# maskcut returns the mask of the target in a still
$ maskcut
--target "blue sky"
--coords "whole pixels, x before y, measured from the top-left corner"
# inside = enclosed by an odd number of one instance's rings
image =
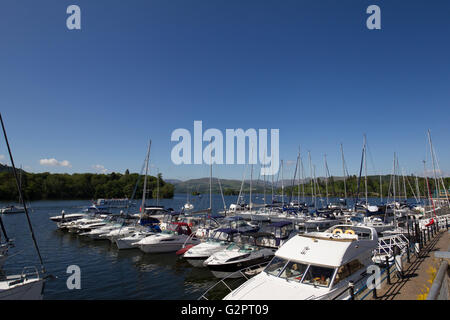
[[[335,1],[319,0],[297,1],[175,0],[145,1],[92,0],[50,1],[3,0],[0,5],[0,106],[17,163],[34,172],[100,172],[102,167],[109,172],[140,171],[146,152],[148,140],[152,139],[151,163],[167,177],[183,179],[208,176],[209,168],[203,165],[172,165],[169,152],[176,143],[170,141],[171,132],[179,127],[193,130],[193,120],[202,120],[204,128],[230,129],[241,128],[280,128],[280,158],[295,161],[298,145],[305,151],[310,150],[319,175],[324,175],[323,156],[326,152],[332,175],[342,175],[339,146],[343,142],[349,172],[355,174],[358,170],[364,132],[367,136],[371,158],[368,163],[369,173],[391,173],[393,152],[398,152],[400,165],[409,173],[423,173],[422,160],[427,157],[426,130],[430,128],[442,171],[449,172],[450,64],[450,3],[446,1]],[[381,7],[381,30],[367,30],[365,9],[373,3]],[[66,9],[71,3],[81,7],[81,30],[67,30],[66,25]],[[214,173],[222,177],[241,178],[243,168],[239,165],[214,167]],[[41,159],[67,160],[71,166],[52,166],[39,164]],[[0,154],[6,156],[6,147],[1,145]],[[293,171],[291,166],[285,172],[286,177]]]

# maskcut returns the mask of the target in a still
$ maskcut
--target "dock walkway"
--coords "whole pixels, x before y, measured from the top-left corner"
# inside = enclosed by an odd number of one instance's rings
[[[385,280],[381,285],[381,289],[376,290],[376,299],[371,294],[367,296],[366,300],[417,300],[425,297],[423,296],[431,286],[431,282],[432,278],[436,273],[439,268],[439,260],[434,257],[434,251],[446,251],[449,247],[449,232],[443,229],[434,236],[422,249],[419,254],[411,254],[410,259],[410,263],[405,262],[403,269],[403,278],[396,272],[391,273],[391,282],[390,286]]]

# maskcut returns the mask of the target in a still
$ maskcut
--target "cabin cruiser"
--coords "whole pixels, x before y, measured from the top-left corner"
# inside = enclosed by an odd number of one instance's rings
[[[145,208],[141,218],[150,217],[160,220],[163,219],[164,216],[174,210],[170,208],[166,210],[164,206],[150,206]]]
[[[64,210],[62,210],[61,215],[53,216],[49,218],[52,221],[56,223],[60,223],[69,222],[77,220],[84,218],[88,218],[93,216],[96,215],[100,215],[105,216],[105,217],[111,213],[108,212],[100,209],[94,205],[91,206],[86,208],[82,210],[82,212],[66,214]]]
[[[224,218],[221,222],[221,227],[226,228],[226,227],[238,230],[240,232],[255,232],[259,230],[259,226],[249,223],[239,216],[232,216]]]
[[[273,259],[264,271],[255,276],[227,295],[224,300],[273,300],[277,299],[284,300],[327,300],[335,298],[344,299],[349,299],[348,287],[351,280],[354,284],[355,291],[364,286],[367,278],[366,267],[372,264],[372,254],[378,245],[378,235],[374,228],[344,225],[336,225],[325,231],[298,235],[292,238],[277,250]]]
[[[136,226],[134,225],[123,225],[123,224],[119,226],[119,227],[112,230],[108,233],[102,235],[99,237],[109,239],[114,244],[117,239],[133,235],[137,230]]]
[[[254,265],[266,263],[271,260],[277,248],[277,241],[274,235],[270,233],[266,233],[256,232],[250,233],[240,233],[236,238],[233,243],[229,244],[224,250],[215,253],[205,260],[204,265],[218,278],[227,278],[225,277],[236,278],[244,276],[237,271]]]
[[[161,230],[165,230],[167,228],[172,224],[178,222],[181,218],[181,212],[171,211],[170,212],[166,212],[162,217],[163,218],[157,218],[161,221],[160,226]]]
[[[185,252],[183,256],[192,266],[197,267],[203,267],[204,261],[216,252],[220,251],[224,249],[233,241],[233,237],[239,233],[236,229],[228,228],[220,228],[213,231],[211,236],[205,241],[190,248]]]
[[[12,205],[0,209],[0,213],[3,214],[8,214],[23,213],[25,212],[23,207],[19,207]]]
[[[181,222],[174,222],[166,227],[166,229],[159,233],[148,236],[139,241],[131,244],[138,246],[143,252],[150,253],[176,252],[177,250],[181,249],[183,245],[193,244],[197,244],[200,242],[198,238],[196,238],[188,224]]]
[[[220,228],[221,227],[220,223],[222,222],[224,217],[220,215],[210,215],[208,216],[204,216],[199,222],[196,227],[195,233],[197,238],[206,238],[210,237],[215,230]]]
[[[80,232],[80,236],[87,236],[92,239],[100,239],[104,238],[102,236],[106,234],[107,234],[113,230],[115,230],[118,228],[120,228],[121,224],[117,223],[109,223],[111,224],[107,224],[99,228],[94,229],[87,232],[81,233]]]
[[[115,243],[118,249],[120,250],[138,248],[138,247],[137,243],[141,240],[151,235],[153,235],[161,232],[160,226],[156,224],[154,225],[147,225],[144,227],[138,228],[135,232],[130,235],[123,237],[115,239]]]
[[[383,232],[394,228],[396,226],[391,222],[386,222],[385,220],[378,216],[367,216],[360,214],[358,214],[350,218],[351,223],[356,226],[365,226],[374,228],[378,233],[382,233]]]

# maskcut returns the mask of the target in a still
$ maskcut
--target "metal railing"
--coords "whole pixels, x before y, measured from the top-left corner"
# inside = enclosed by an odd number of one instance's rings
[[[257,273],[261,272],[264,267],[268,265],[270,261],[269,262],[265,262],[263,263],[257,264],[244,268],[232,273],[226,277],[222,279],[217,282],[212,286],[205,291],[198,299],[199,300],[209,300],[207,297],[208,293],[209,293],[220,284],[223,284],[226,289],[231,293],[236,288],[232,289],[226,282],[227,280],[236,278],[236,275],[240,275],[239,278],[245,278],[245,282],[257,274],[251,275],[247,273],[258,271],[256,270],[261,269],[261,271],[257,272]],[[243,283],[239,284],[240,285]]]

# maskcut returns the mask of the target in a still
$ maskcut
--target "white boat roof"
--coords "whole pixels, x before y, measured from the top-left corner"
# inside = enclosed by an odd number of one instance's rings
[[[362,250],[374,250],[377,246],[378,240],[376,233],[372,239],[358,239],[358,235],[344,234],[335,235],[329,232],[316,232],[294,236],[278,249],[275,255],[284,259],[297,261],[302,263],[334,267],[338,267],[352,260],[361,253]]]

